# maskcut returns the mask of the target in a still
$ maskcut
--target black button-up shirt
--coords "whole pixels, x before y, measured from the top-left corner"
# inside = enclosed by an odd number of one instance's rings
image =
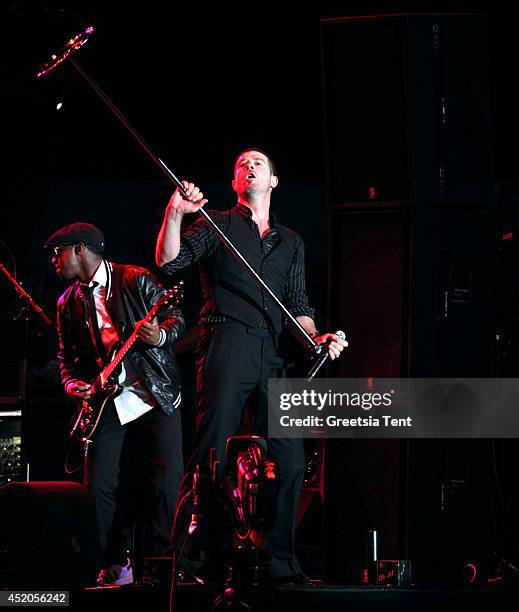
[[[204,302],[201,313],[201,321],[216,321],[229,317],[255,327],[272,326],[277,332],[282,330],[283,314],[244,266],[237,261],[206,221],[201,217],[183,232],[179,254],[162,268],[165,273],[170,274],[199,261]],[[262,239],[249,207],[240,204],[226,212],[208,211],[211,217],[228,237],[293,316],[314,316],[314,310],[309,306],[305,288],[304,245],[299,235],[277,222],[273,214],[270,219],[271,230]]]

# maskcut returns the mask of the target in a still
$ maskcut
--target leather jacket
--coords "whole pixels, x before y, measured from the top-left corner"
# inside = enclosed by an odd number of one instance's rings
[[[160,309],[158,315],[159,327],[166,332],[165,343],[159,348],[137,341],[125,359],[130,361],[151,394],[166,414],[170,414],[181,404],[178,400],[181,388],[179,372],[174,352],[174,344],[185,332],[185,324],[181,311],[173,305],[168,305]],[[59,297],[57,309],[59,340],[59,351],[58,355],[62,382],[64,386],[72,379],[90,382],[100,371],[98,360],[90,335],[87,311],[78,279]],[[122,343],[132,334],[136,322],[143,319],[165,290],[148,270],[134,266],[105,263],[110,271],[110,281],[107,287],[106,306]]]

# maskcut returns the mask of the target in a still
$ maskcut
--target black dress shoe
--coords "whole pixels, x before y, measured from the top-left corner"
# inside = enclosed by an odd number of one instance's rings
[[[300,572],[298,573],[270,579],[270,584],[273,586],[312,586],[312,583],[310,579],[306,574]]]

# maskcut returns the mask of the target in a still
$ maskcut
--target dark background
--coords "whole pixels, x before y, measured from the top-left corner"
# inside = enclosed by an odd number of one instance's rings
[[[70,64],[40,80],[34,78],[35,71],[54,49],[58,49],[69,34],[92,22],[98,28],[92,40],[80,51],[80,62],[178,176],[196,181],[210,197],[210,207],[228,207],[234,200],[230,186],[232,162],[239,149],[252,144],[270,151],[278,166],[281,184],[273,203],[282,220],[300,232],[307,244],[311,298],[323,319],[326,301],[327,208],[325,183],[319,18],[334,16],[408,12],[474,11],[488,13],[490,43],[496,186],[496,197],[503,202],[516,187],[518,120],[514,81],[517,56],[513,19],[493,3],[434,3],[428,7],[399,2],[350,3],[342,11],[322,3],[320,9],[288,6],[286,13],[268,2],[253,8],[224,4],[207,8],[190,4],[151,2],[130,7],[130,3],[42,2],[6,2],[2,11],[1,98],[3,155],[2,224],[0,235],[16,259],[19,274],[36,293],[35,297],[53,310],[56,291],[47,291],[53,277],[39,246],[55,228],[78,219],[97,223],[107,233],[108,255],[120,261],[153,265],[153,247],[162,212],[171,190],[169,183]],[[11,263],[4,248],[0,260]],[[64,102],[61,111],[56,110],[57,101]]]
[[[325,17],[413,12],[481,12],[488,16],[494,163],[494,202],[499,212],[498,234],[515,230],[519,183],[517,175],[519,126],[516,78],[519,57],[515,18],[495,2],[435,2],[428,5],[399,2],[352,2],[338,9],[329,2],[311,6],[261,3],[255,5],[219,3],[208,8],[201,4],[149,2],[139,4],[80,2],[7,2],[2,5],[0,72],[3,161],[0,261],[13,271],[51,316],[63,284],[56,280],[41,244],[57,228],[77,220],[93,222],[106,232],[107,256],[117,261],[153,267],[154,244],[171,186],[72,66],[66,64],[42,80],[33,76],[43,61],[72,34],[92,23],[97,27],[94,37],[79,53],[80,62],[178,176],[196,181],[210,198],[209,207],[227,208],[235,201],[230,186],[233,159],[242,148],[253,145],[269,151],[277,165],[281,184],[272,201],[280,220],[300,232],[306,242],[309,296],[318,310],[317,323],[325,326],[328,293],[338,290],[327,283],[329,206],[327,197],[319,20]],[[34,403],[36,428],[55,429],[50,441],[33,434],[32,447],[36,476],[59,478],[62,463],[61,432],[68,407],[58,403],[59,386],[46,393],[55,383],[55,336],[34,319],[30,331],[30,354],[40,399]],[[0,280],[2,342],[5,355],[22,351],[23,324],[11,322],[20,305],[10,285]],[[187,272],[185,314],[191,326],[197,319],[198,286],[195,272]],[[507,294],[514,276],[513,251],[499,289]],[[2,368],[4,384],[14,384],[17,370]],[[509,557],[517,558],[519,547],[515,543]],[[184,380],[189,385],[188,363]]]

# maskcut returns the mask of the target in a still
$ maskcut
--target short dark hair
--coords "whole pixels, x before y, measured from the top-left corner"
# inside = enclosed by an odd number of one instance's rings
[[[256,147],[249,147],[239,152],[235,159],[234,169],[238,160],[243,154],[254,151],[263,154],[267,158],[271,175],[277,176],[277,170],[275,165],[271,157],[267,152],[260,148]]]

